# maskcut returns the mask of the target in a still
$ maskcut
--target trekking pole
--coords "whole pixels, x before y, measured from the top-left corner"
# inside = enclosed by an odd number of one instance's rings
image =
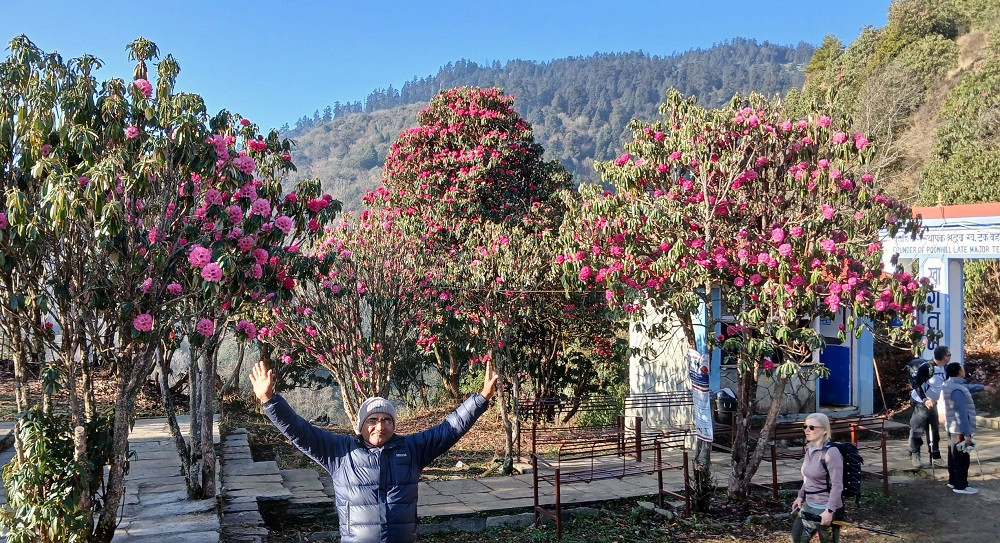
[[[897,533],[890,530],[873,527],[860,524],[851,523],[846,521],[838,520],[834,520],[831,524],[843,527],[851,527],[883,535],[887,535],[902,539],[902,536]],[[809,513],[799,510],[799,515],[805,520],[812,522],[821,522],[821,516]]]
[[[933,434],[931,425],[928,423],[926,430],[928,450],[928,458],[932,473],[932,479],[936,481],[936,475],[934,459],[933,446]]]
[[[882,529],[859,524],[855,524],[844,521],[833,521],[832,524],[844,527],[852,527],[863,530],[878,534],[887,535],[902,539],[901,535],[890,530]]]
[[[977,464],[979,468],[980,473],[980,477],[983,482],[985,482],[985,478],[984,473],[982,469],[980,458],[978,452],[978,447],[974,446],[972,447],[975,452],[977,461]]]

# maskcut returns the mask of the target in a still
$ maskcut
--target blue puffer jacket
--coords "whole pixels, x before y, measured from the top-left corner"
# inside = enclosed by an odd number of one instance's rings
[[[342,543],[410,543],[416,540],[418,481],[421,470],[454,445],[471,427],[488,406],[488,400],[479,394],[473,394],[440,424],[423,432],[404,436],[396,434],[383,448],[368,447],[359,436],[337,435],[314,427],[296,413],[280,395],[274,395],[264,406],[264,411],[278,429],[298,448],[330,472],[334,483]]]

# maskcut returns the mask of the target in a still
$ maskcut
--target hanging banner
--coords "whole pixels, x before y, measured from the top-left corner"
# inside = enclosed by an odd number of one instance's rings
[[[689,348],[687,355],[689,366],[689,373],[692,386],[692,390],[694,425],[697,438],[707,442],[712,442],[714,438],[711,408],[711,397],[709,385],[709,358],[707,354],[703,354]]]

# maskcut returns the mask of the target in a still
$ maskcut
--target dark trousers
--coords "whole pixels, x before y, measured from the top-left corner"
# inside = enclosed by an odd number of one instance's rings
[[[968,474],[971,461],[971,457],[969,453],[956,450],[957,438],[957,434],[950,434],[948,444],[948,461],[949,483],[956,489],[965,489],[968,485]]]
[[[820,543],[839,543],[840,525],[821,526],[820,521],[804,521],[801,515],[797,515],[793,523],[792,532],[792,543],[808,543],[818,532]],[[803,504],[802,511],[818,516],[826,509],[824,508],[816,508]]]
[[[936,410],[927,408],[923,403],[918,403],[911,400],[912,410],[910,425],[909,452],[914,453],[919,452],[923,444],[923,437],[926,433],[929,427],[931,431],[931,458],[940,459],[939,444],[940,439],[938,419]]]

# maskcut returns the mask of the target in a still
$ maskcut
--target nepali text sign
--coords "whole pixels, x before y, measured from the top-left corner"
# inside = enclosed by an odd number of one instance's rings
[[[975,226],[955,223],[953,224],[928,225],[922,237],[911,239],[906,235],[900,235],[891,240],[889,250],[899,254],[900,258],[914,259],[926,256],[943,256],[951,258],[1000,258],[1000,226]]]

